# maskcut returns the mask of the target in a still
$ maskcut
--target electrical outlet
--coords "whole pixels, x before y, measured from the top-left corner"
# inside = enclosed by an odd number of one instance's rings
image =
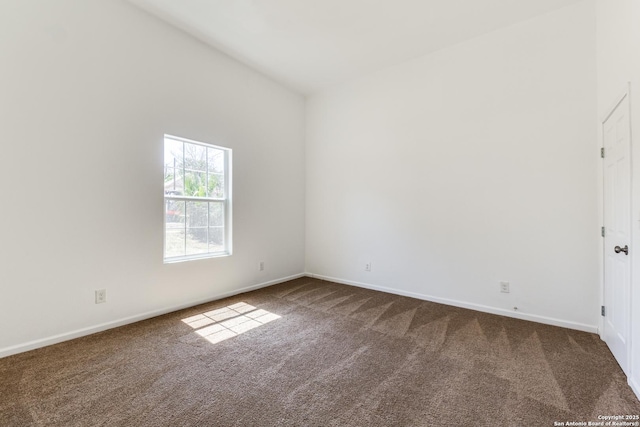
[[[510,291],[510,286],[509,282],[505,281],[501,281],[503,282],[500,282],[500,292],[503,293],[509,293]]]
[[[372,264],[369,262],[365,264],[364,270],[368,272],[370,272],[372,269]]]
[[[106,289],[102,289],[100,290],[96,290],[95,293],[95,304],[105,303],[106,301]]]
[[[259,271],[264,271],[265,269],[265,263],[264,261],[260,261],[259,264]]]

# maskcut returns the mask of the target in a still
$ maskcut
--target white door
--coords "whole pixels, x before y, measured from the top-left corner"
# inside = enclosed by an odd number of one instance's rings
[[[630,329],[630,279],[631,263],[629,253],[634,249],[629,247],[631,239],[631,177],[629,100],[628,92],[616,106],[603,122],[604,162],[604,217],[605,227],[604,250],[604,304],[605,308],[603,338],[624,371],[628,374],[628,356]]]

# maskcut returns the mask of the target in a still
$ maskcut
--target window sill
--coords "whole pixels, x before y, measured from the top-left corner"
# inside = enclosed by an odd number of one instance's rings
[[[182,262],[199,260],[215,258],[219,258],[231,256],[231,252],[223,252],[221,253],[206,254],[198,255],[194,255],[179,257],[167,258],[163,259],[163,264],[173,264]]]

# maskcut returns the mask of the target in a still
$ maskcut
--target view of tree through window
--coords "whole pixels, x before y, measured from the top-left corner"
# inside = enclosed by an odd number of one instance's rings
[[[228,200],[229,186],[228,173],[231,150],[206,144],[165,135],[164,144],[165,243],[164,257],[167,261],[228,254]]]

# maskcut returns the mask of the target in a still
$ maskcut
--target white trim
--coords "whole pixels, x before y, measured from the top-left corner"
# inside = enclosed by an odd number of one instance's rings
[[[125,325],[155,317],[187,308],[210,302],[284,282],[306,276],[303,272],[298,274],[269,281],[214,295],[206,298],[193,301],[175,306],[166,307],[161,309],[147,312],[100,324],[28,342],[0,349],[0,358],[5,357],[70,340]]]
[[[396,289],[332,277],[325,276],[311,273],[306,273],[307,276],[323,280],[365,288],[419,299],[473,310],[488,313],[551,325],[592,333],[597,333],[598,329],[597,325],[591,325],[568,321],[549,317],[510,311],[505,309],[488,306],[445,298],[437,297],[419,293],[404,291]]]
[[[633,377],[629,376],[628,379],[628,383],[631,388],[634,392],[637,398],[640,400],[640,384],[637,383]]]
[[[192,261],[204,259],[219,258],[231,256],[231,253],[227,252],[211,252],[213,253],[208,253],[193,255],[165,258],[163,264],[172,264],[184,262],[188,261]]]
[[[601,118],[600,123],[601,125],[608,120],[617,108],[621,102],[623,102],[626,97],[630,96],[631,88],[631,82],[627,82],[626,86],[624,91],[620,93],[618,97],[617,96],[609,109],[605,110],[606,114]]]
[[[177,136],[170,134],[164,134],[164,137],[182,142],[201,146],[206,147],[210,147],[221,150],[230,150],[229,148],[221,146],[206,142],[204,142],[193,140],[186,138]]]
[[[192,196],[188,196],[168,195],[164,195],[165,199],[183,201],[207,202],[225,202],[228,200],[225,198],[202,197]]]
[[[602,128],[602,122],[598,122],[597,127],[597,146],[598,150],[597,159],[597,180],[596,184],[597,194],[597,206],[598,226],[605,227],[604,218],[604,158],[601,157],[600,150],[604,148],[604,142]],[[597,258],[598,288],[598,304],[594,309],[598,314],[598,334],[604,342],[604,318],[601,314],[601,306],[604,305],[605,257],[605,247],[604,242],[605,238],[600,235],[597,245],[598,259]],[[601,234],[601,228],[597,229]]]

